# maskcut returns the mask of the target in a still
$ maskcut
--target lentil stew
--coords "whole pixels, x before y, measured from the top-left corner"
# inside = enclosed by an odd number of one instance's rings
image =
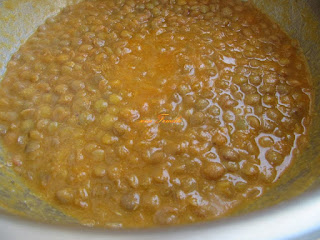
[[[107,1],[97,0],[84,2],[65,8],[58,16],[48,19],[20,49],[9,63],[0,90],[0,135],[14,168],[38,194],[84,224],[92,226],[117,227],[143,227],[180,224],[215,219],[230,213],[238,206],[260,196],[281,177],[306,142],[310,120],[311,89],[309,72],[297,42],[291,39],[275,24],[248,2],[232,0],[151,0],[117,0]]]

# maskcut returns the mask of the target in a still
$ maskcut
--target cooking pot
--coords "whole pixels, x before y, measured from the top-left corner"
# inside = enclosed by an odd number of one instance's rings
[[[278,23],[291,37],[298,40],[309,64],[313,82],[314,96],[313,119],[310,134],[310,143],[279,182],[262,197],[227,217],[215,221],[175,227],[140,230],[112,230],[91,228],[79,225],[75,219],[65,215],[57,209],[44,202],[31,192],[21,179],[15,175],[5,157],[3,149],[0,149],[0,239],[5,240],[10,239],[45,239],[49,240],[54,239],[154,239],[205,239],[209,238],[246,240],[255,239],[314,239],[320,239],[320,118],[319,114],[320,98],[320,0],[252,0],[256,6]],[[18,50],[20,45],[50,16],[57,14],[64,7],[78,2],[81,0],[0,0],[0,80],[6,69],[6,65],[12,54]]]

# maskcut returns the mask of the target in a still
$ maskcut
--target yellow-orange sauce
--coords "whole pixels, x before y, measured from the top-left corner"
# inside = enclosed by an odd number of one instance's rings
[[[10,61],[0,89],[0,135],[16,171],[45,199],[85,224],[110,227],[147,227],[157,225],[180,224],[214,219],[229,213],[237,206],[262,195],[282,174],[306,139],[310,119],[309,112],[311,88],[306,64],[297,45],[276,25],[247,2],[228,0],[139,0],[83,1],[65,9],[58,16],[48,19],[19,50]]]

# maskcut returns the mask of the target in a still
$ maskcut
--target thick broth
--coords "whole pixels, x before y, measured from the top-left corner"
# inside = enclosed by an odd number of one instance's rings
[[[228,214],[237,206],[260,196],[280,177],[307,140],[311,88],[306,64],[296,42],[292,40],[276,25],[247,2],[228,0],[177,0],[141,1],[125,0],[101,1],[85,1],[67,8],[59,15],[46,21],[13,57],[9,64],[0,89],[0,128],[1,138],[14,168],[38,194],[85,224],[112,227],[144,227],[156,225],[179,224],[214,219]]]

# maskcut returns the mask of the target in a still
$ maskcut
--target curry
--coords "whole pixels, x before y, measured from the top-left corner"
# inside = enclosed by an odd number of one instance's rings
[[[249,2],[233,0],[131,0],[87,1],[65,8],[58,16],[48,19],[11,58],[0,89],[0,129],[1,139],[16,172],[43,198],[86,225],[93,226],[131,228],[181,224],[216,219],[232,212],[236,207],[260,196],[281,177],[307,142],[312,91],[308,68],[297,42],[291,39],[274,23]]]

